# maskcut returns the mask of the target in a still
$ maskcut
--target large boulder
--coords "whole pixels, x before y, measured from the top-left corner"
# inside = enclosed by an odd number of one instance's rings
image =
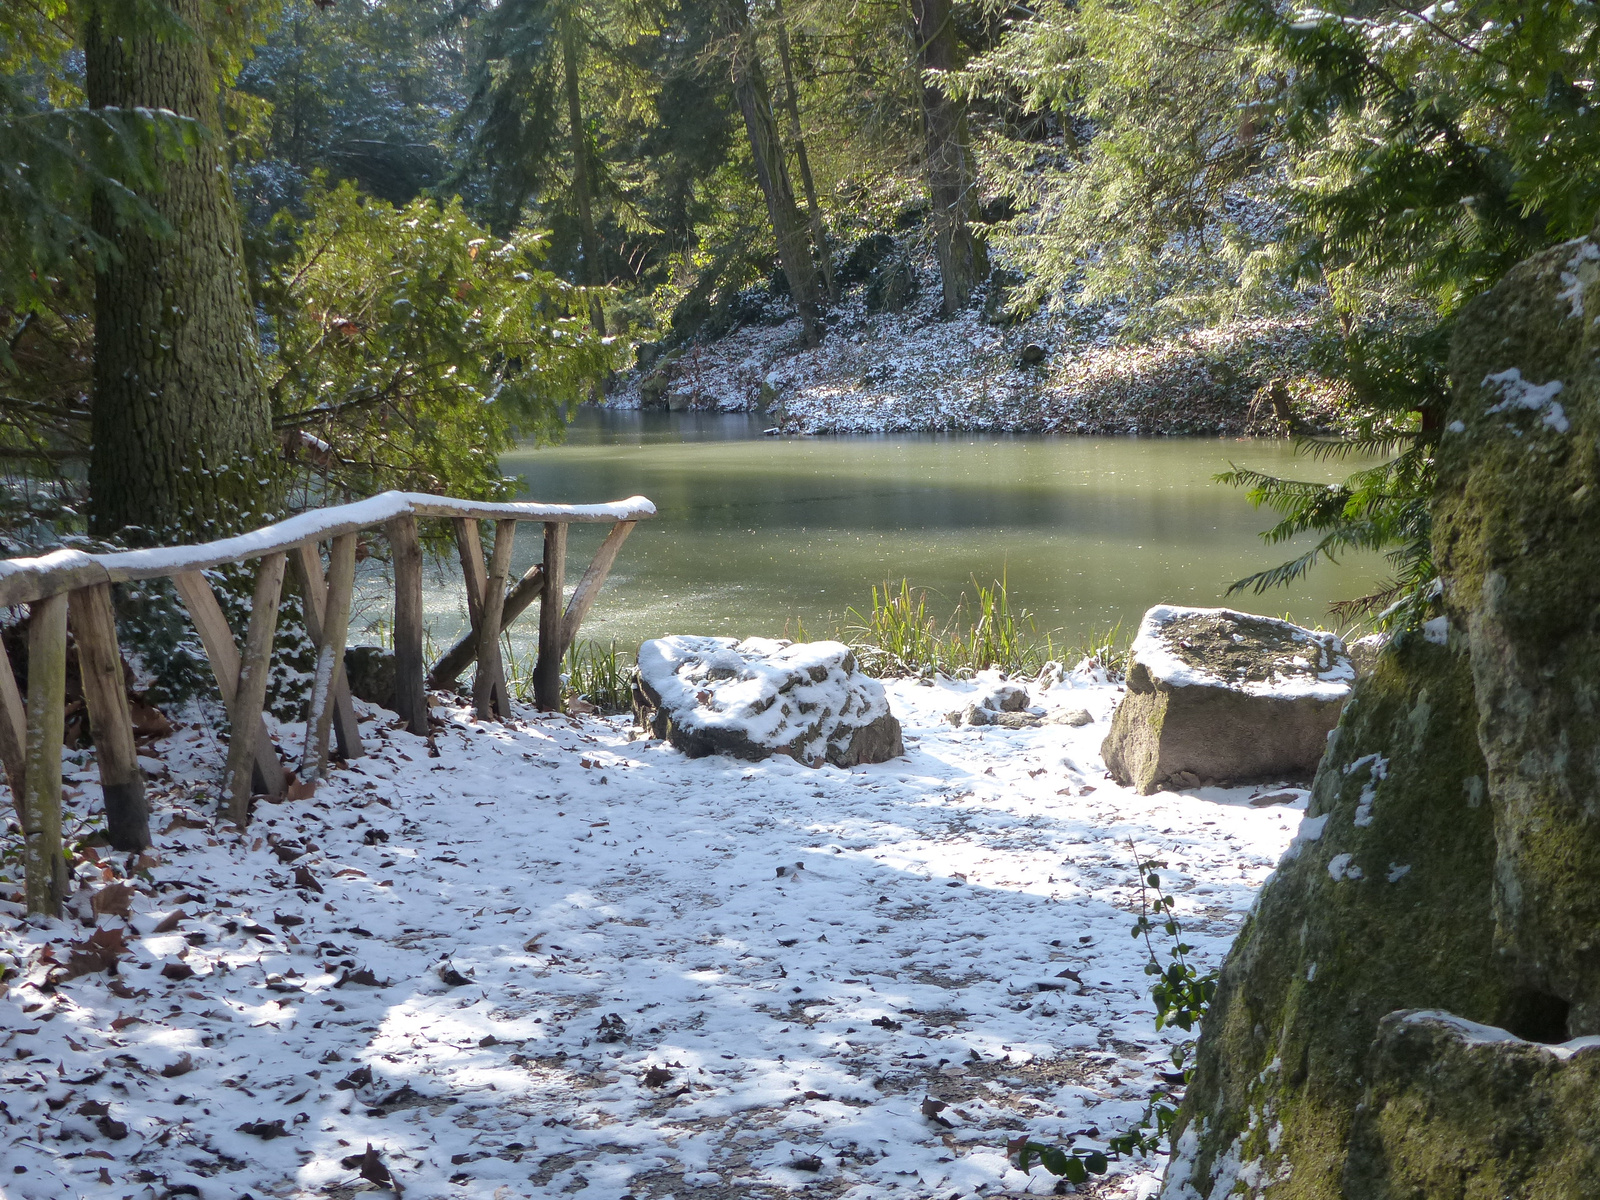
[[[1222,609],[1186,608],[1162,605],[1147,611],[1132,649],[1125,694],[1101,749],[1107,768],[1118,782],[1149,795],[1165,786],[1309,778],[1319,762],[1356,674],[1337,635],[1311,631],[1281,620]]]
[[[1572,1033],[1600,1033],[1600,621],[1600,287],[1600,242],[1591,237],[1556,247],[1516,266],[1496,288],[1462,311],[1450,361],[1455,394],[1439,444],[1433,542],[1451,625],[1467,634],[1490,794],[1498,822],[1496,914],[1502,937],[1528,987],[1571,1009]]]
[[[1444,1008],[1482,1022],[1515,1020],[1514,1005],[1494,954],[1492,906],[1493,830],[1476,736],[1470,669],[1461,653],[1416,636],[1400,639],[1355,688],[1314,782],[1301,832],[1264,888],[1227,958],[1203,1029],[1162,1200],[1233,1200],[1238,1195],[1286,1200],[1343,1200],[1342,1182],[1352,1121],[1363,1094],[1369,1053],[1383,1017],[1401,1008]]]
[[[1317,776],[1303,835],[1265,888],[1228,957],[1202,1031],[1163,1200],[1270,1197],[1274,1200],[1574,1200],[1600,1195],[1600,707],[1600,317],[1600,241],[1582,238],[1529,259],[1459,315],[1452,357],[1452,402],[1442,426],[1432,520],[1434,560],[1442,573],[1433,608],[1379,651],[1373,671],[1357,685]]]
[[[674,636],[645,642],[639,650],[635,710],[640,723],[692,758],[720,754],[753,761],[781,753],[813,766],[826,762],[843,767],[887,760],[904,754],[900,724],[890,711],[882,684],[860,672],[853,652],[840,642],[795,643],[774,639]]]

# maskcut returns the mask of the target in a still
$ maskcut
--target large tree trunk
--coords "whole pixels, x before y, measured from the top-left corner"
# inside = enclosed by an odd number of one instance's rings
[[[201,27],[201,0],[161,0],[193,33],[165,30],[158,36],[114,0],[96,0],[84,19],[87,98],[93,107],[168,109],[207,127],[195,143],[163,157],[158,164],[159,189],[146,199],[170,228],[167,237],[117,225],[107,203],[95,204],[97,230],[117,243],[121,254],[97,276],[90,488],[92,525],[96,532],[154,540],[210,537],[234,530],[272,505],[279,470],[268,401],[261,386],[240,232],[221,138],[217,83]]]
[[[973,227],[976,205],[974,160],[970,142],[965,104],[954,101],[928,79],[928,73],[945,73],[957,68],[955,39],[951,21],[951,0],[910,0],[919,66],[924,73],[921,93],[927,173],[943,288],[943,311],[948,315],[965,305],[976,285],[988,275],[987,251],[981,236]]]
[[[580,225],[583,283],[598,290],[605,283],[599,238],[593,218],[588,138],[582,112],[576,22],[576,14],[569,8],[562,13],[561,28],[563,59],[573,170],[573,184]],[[603,336],[606,332],[604,309],[598,295],[590,298],[591,321],[596,331]]]
[[[804,137],[799,108],[797,87],[794,75],[788,35],[780,0],[774,0],[774,16],[776,20],[776,39],[785,86],[785,105],[791,121],[797,163],[807,204],[813,242],[825,290],[830,302],[838,301],[838,293],[833,276],[831,257],[825,226],[821,213]]]
[[[814,344],[820,337],[820,292],[816,268],[810,256],[806,223],[798,210],[772,108],[770,94],[745,0],[722,0],[725,30],[732,42],[732,70],[735,93],[748,131],[756,174],[767,201],[779,255],[808,342]]]

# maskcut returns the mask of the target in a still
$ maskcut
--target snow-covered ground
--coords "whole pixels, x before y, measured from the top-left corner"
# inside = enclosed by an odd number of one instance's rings
[[[1089,1145],[1136,1120],[1169,1048],[1154,1030],[1142,949],[1129,935],[1138,900],[1132,850],[1162,859],[1203,964],[1215,965],[1300,817],[1256,788],[1139,796],[1106,780],[1097,752],[1117,688],[1072,674],[1038,699],[1052,715],[1086,707],[1095,722],[1015,730],[947,725],[980,684],[889,684],[890,703],[905,725],[907,757],[854,770],[683,757],[661,743],[633,739],[626,720],[526,716],[513,727],[477,724],[463,708],[438,708],[437,754],[374,708],[362,728],[373,754],[335,772],[314,798],[263,807],[243,840],[211,818],[224,755],[212,734],[189,726],[167,740],[156,795],[158,848],[124,896],[113,882],[123,865],[80,862],[75,910],[100,890],[100,930],[129,929],[119,971],[49,981],[92,930],[79,920],[30,925],[11,902],[0,922],[0,1081],[0,1196],[14,1199],[350,1197],[390,1170],[410,1198],[781,1196],[930,1197],[1052,1190],[1055,1178],[1010,1167],[1004,1145],[1017,1135]],[[1160,1164],[1131,1162],[1089,1192],[1148,1197]],[[91,770],[71,774],[80,813],[97,806]]]

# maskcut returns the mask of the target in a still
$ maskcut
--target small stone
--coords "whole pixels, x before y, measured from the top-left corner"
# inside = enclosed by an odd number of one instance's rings
[[[1031,366],[1042,363],[1048,354],[1040,344],[1030,342],[1022,347],[1019,356],[1019,362],[1023,365]]]
[[[1082,727],[1093,723],[1094,718],[1089,710],[1081,709],[1068,709],[1061,719],[1062,723],[1074,727]]]

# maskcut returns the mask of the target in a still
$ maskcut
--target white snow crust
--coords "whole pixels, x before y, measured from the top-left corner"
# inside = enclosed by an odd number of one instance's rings
[[[1355,681],[1355,671],[1339,638],[1333,633],[1318,633],[1277,619],[1220,608],[1199,608],[1159,605],[1147,610],[1132,646],[1133,658],[1147,668],[1153,678],[1172,687],[1198,686],[1223,687],[1253,695],[1286,698],[1342,699]],[[1213,673],[1187,663],[1171,646],[1164,628],[1175,620],[1214,616],[1272,624],[1307,646],[1308,656],[1303,665],[1306,669],[1276,676],[1271,680],[1242,682],[1226,680]],[[1328,669],[1317,671],[1309,669],[1315,661],[1330,661]]]
[[[1466,1044],[1514,1043],[1531,1047],[1565,1060],[1581,1050],[1600,1045],[1600,1035],[1586,1035],[1560,1043],[1544,1043],[1530,1042],[1500,1028],[1474,1022],[1442,1010],[1415,1010],[1400,1018],[1404,1023],[1440,1023],[1451,1027]]]
[[[1095,724],[1011,730],[948,727],[942,714],[970,702],[984,684],[886,685],[907,733],[907,758],[855,770],[684,756],[612,719],[527,715],[508,726],[476,723],[466,708],[437,706],[436,757],[390,715],[357,703],[369,755],[332,771],[313,799],[262,805],[243,839],[213,817],[224,754],[213,733],[193,722],[148,750],[157,847],[135,876],[130,917],[91,914],[89,896],[124,877],[124,857],[76,863],[70,921],[28,922],[14,889],[0,888],[0,1081],[0,1156],[6,1200],[160,1196],[191,1187],[205,1200],[345,1198],[364,1185],[342,1161],[372,1144],[412,1198],[780,1196],[807,1186],[857,1200],[1050,1190],[1055,1180],[1008,1164],[1007,1137],[1093,1144],[1135,1121],[1179,1031],[1156,1032],[1134,922],[1138,883],[1126,841],[1170,864],[1162,873],[1201,969],[1216,965],[1292,832],[1288,809],[1250,806],[1251,788],[1142,796],[1106,781],[1097,750],[1117,687],[1072,674],[1035,699],[1049,712],[1089,708]],[[87,974],[47,991],[50,968],[93,932],[77,917],[128,931],[120,975]],[[101,801],[87,752],[67,755],[69,835],[87,828]],[[1123,1178],[1107,1195],[1150,1196],[1162,1162],[1117,1163]],[[278,1120],[285,1135],[267,1140],[237,1127]],[[922,1114],[928,1097],[947,1101],[943,1127]],[[378,987],[338,981],[363,970]]]
[[[1538,386],[1523,379],[1520,369],[1514,367],[1505,371],[1488,375],[1483,381],[1483,386],[1496,386],[1499,390],[1503,399],[1485,409],[1486,414],[1493,415],[1514,409],[1531,411],[1543,414],[1540,423],[1558,433],[1568,433],[1570,424],[1563,407],[1555,398],[1564,391],[1565,385],[1562,380],[1552,380]],[[1521,433],[1515,426],[1507,425],[1515,432]]]

